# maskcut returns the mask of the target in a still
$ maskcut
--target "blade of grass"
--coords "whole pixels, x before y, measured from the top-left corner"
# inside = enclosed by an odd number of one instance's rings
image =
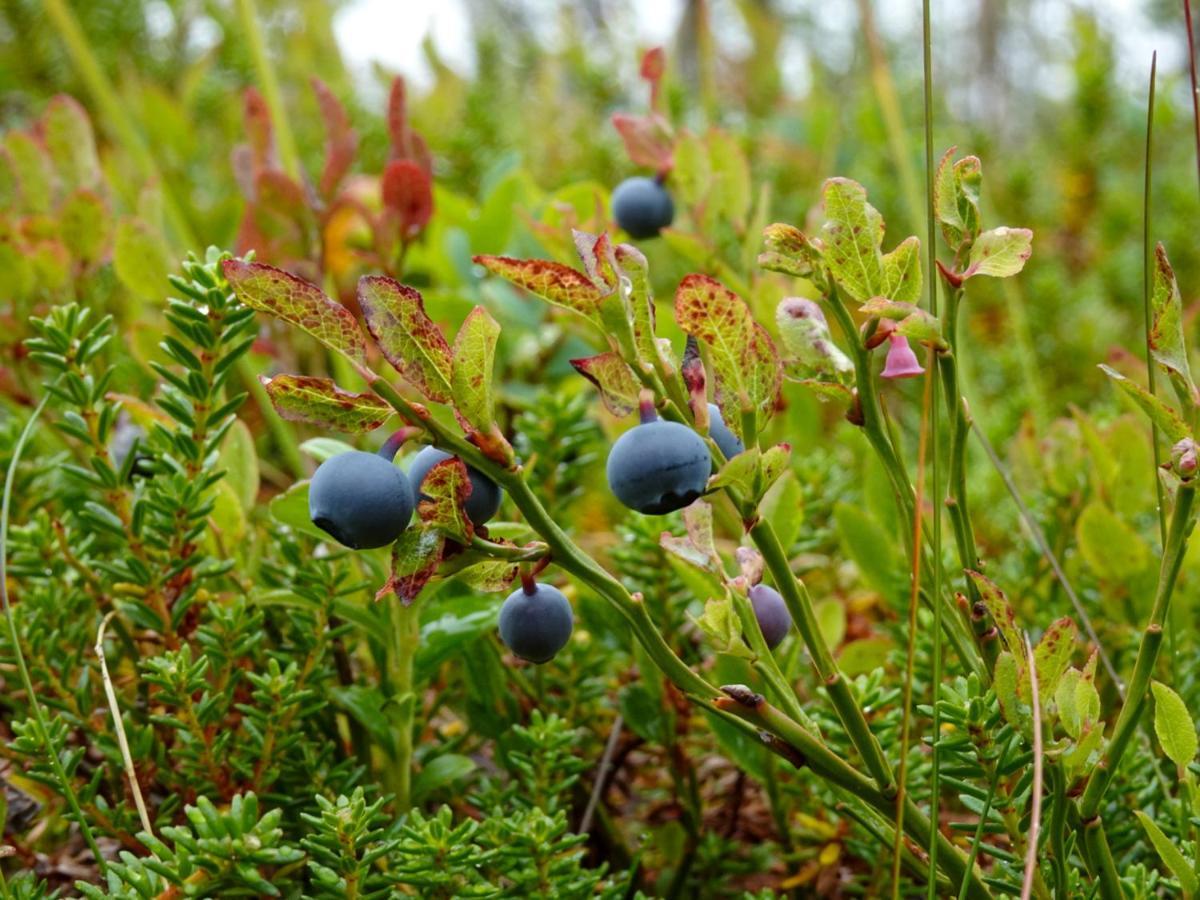
[[[1147,106],[1143,207],[1143,305],[1148,389],[1152,396],[1156,390],[1155,364],[1151,354],[1151,335],[1152,249],[1150,236],[1152,203],[1151,194],[1153,159],[1153,130],[1157,61],[1157,51],[1152,56]],[[1160,464],[1159,435],[1157,427],[1152,421],[1151,430],[1158,517],[1161,543],[1165,546],[1167,535],[1167,526],[1164,490],[1158,474]]]
[[[1027,634],[1024,639],[1030,681],[1033,724],[1033,780],[1031,792],[1032,811],[1028,832],[1021,900],[1029,900],[1032,895],[1037,867],[1038,846],[1041,820],[1043,777],[1043,745],[1041,711],[1036,663],[1032,647]]]
[[[236,5],[243,38],[248,45],[258,81],[269,113],[281,164],[288,175],[297,180],[301,178],[300,160],[289,119],[283,106],[278,78],[268,55],[255,0],[237,0]]]

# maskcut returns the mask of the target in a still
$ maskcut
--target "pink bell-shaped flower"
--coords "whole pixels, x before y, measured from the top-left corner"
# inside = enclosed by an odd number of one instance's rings
[[[889,347],[884,368],[881,373],[881,377],[891,379],[898,379],[918,376],[924,374],[924,370],[908,342],[906,337],[897,333],[893,333],[888,336]]]

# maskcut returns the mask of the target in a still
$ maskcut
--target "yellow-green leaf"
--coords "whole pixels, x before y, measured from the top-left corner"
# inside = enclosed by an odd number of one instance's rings
[[[1144,412],[1172,444],[1191,436],[1188,428],[1175,410],[1169,407],[1136,382],[1131,381],[1109,366],[1101,364],[1099,367],[1134,404]]]
[[[432,401],[446,403],[451,401],[452,361],[450,347],[441,331],[425,312],[423,298],[418,291],[386,276],[365,276],[358,281],[357,296],[369,330],[389,363],[415,388]]]
[[[1097,500],[1088,504],[1079,516],[1076,523],[1076,536],[1080,551],[1087,563],[1101,578],[1119,580],[1129,578],[1143,570],[1149,562],[1149,549],[1145,542],[1135,530],[1106,506],[1102,501]]]
[[[592,357],[570,360],[572,366],[599,389],[602,400],[611,413],[618,417],[625,417],[638,407],[640,385],[633,371],[617,353],[608,352]]]
[[[278,375],[271,378],[259,377],[275,408],[283,418],[345,433],[365,433],[381,426],[392,414],[392,409],[387,403],[372,393],[354,393],[343,391],[331,379],[296,375]]]
[[[1023,228],[998,227],[979,234],[971,246],[967,268],[962,274],[963,280],[978,275],[997,277],[1008,277],[1021,271],[1032,252],[1032,230]]]
[[[1164,833],[1150,817],[1140,810],[1135,810],[1134,813],[1143,827],[1163,862],[1177,879],[1186,894],[1193,895],[1200,891],[1200,882],[1192,865],[1182,853],[1174,841]]]
[[[1165,684],[1155,681],[1151,686],[1155,704],[1154,724],[1155,730],[1164,752],[1180,769],[1186,768],[1195,759],[1197,752],[1197,737],[1195,725],[1185,703],[1177,693]]]

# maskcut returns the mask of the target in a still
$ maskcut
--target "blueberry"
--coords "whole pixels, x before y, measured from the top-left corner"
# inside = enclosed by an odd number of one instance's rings
[[[654,515],[663,514],[688,506],[704,492],[711,470],[711,458],[706,442],[694,431],[683,424],[655,419],[643,414],[643,422],[621,436],[613,446],[607,461],[607,477],[611,491],[624,505],[641,513]]]
[[[744,451],[745,447],[741,439],[734,434],[725,423],[719,408],[716,404],[709,403],[708,407],[710,420],[709,433],[722,452],[726,459],[730,459]]]
[[[503,490],[488,477],[474,468],[468,465],[467,470],[471,486],[471,492],[465,503],[465,510],[470,521],[477,527],[486,523],[497,513],[503,496]],[[452,455],[432,446],[426,446],[414,458],[410,466],[408,475],[413,491],[414,507],[424,495],[419,493],[420,487],[429,471],[439,462],[451,458]]]
[[[388,459],[376,454],[360,451],[349,451],[329,458],[319,466],[311,481],[309,492],[309,511],[312,522],[340,543],[352,549],[365,549],[385,546],[395,541],[408,525],[414,508],[412,490],[404,473]]]
[[[502,605],[499,616],[499,631],[504,644],[517,656],[534,663],[548,663],[566,644],[573,630],[573,615],[569,602],[562,592],[548,584],[532,583],[527,587],[523,586],[508,596]]]
[[[763,584],[759,584],[750,588],[748,595],[757,620],[768,648],[773,649],[779,645],[790,630],[793,620],[781,595],[775,589]]]
[[[670,225],[674,216],[674,204],[669,192],[655,179],[642,176],[627,178],[617,186],[612,195],[612,213],[618,225],[636,239],[651,238],[657,236],[661,229]]]

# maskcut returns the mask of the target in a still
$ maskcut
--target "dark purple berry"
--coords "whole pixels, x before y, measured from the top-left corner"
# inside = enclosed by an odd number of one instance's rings
[[[664,514],[688,506],[704,492],[711,470],[711,457],[706,443],[694,430],[678,423],[654,419],[638,425],[621,436],[610,450],[606,468],[609,485],[613,493],[624,505],[641,513],[653,515]]]
[[[529,589],[523,586],[508,596],[502,605],[499,616],[499,631],[504,644],[517,656],[534,663],[545,663],[554,657],[568,642],[573,628],[573,615],[569,602],[562,592],[547,584],[533,582]]]
[[[472,490],[465,503],[465,510],[470,521],[476,526],[481,526],[491,519],[498,511],[503,495],[502,489],[492,480],[476,469],[468,465],[467,470]],[[414,457],[410,466],[408,475],[414,494],[413,500],[414,506],[423,498],[428,499],[426,495],[420,494],[420,487],[429,471],[438,463],[451,458],[451,454],[432,446],[427,446]]]
[[[725,423],[719,408],[716,404],[710,403],[708,405],[710,423],[709,428],[709,434],[721,450],[726,459],[730,459],[743,452],[745,448],[744,444]]]
[[[309,509],[312,522],[340,543],[352,549],[367,549],[385,546],[395,541],[408,525],[414,508],[411,488],[403,472],[388,459],[376,454],[360,451],[349,451],[332,457],[321,464],[312,478],[309,491]]]
[[[757,620],[768,648],[773,649],[783,641],[792,625],[792,618],[782,597],[775,589],[763,584],[759,584],[750,588],[748,595]]]
[[[670,225],[674,216],[674,204],[669,192],[655,179],[642,176],[627,178],[617,186],[612,195],[612,213],[618,225],[636,239],[645,239],[657,236],[661,229]]]

